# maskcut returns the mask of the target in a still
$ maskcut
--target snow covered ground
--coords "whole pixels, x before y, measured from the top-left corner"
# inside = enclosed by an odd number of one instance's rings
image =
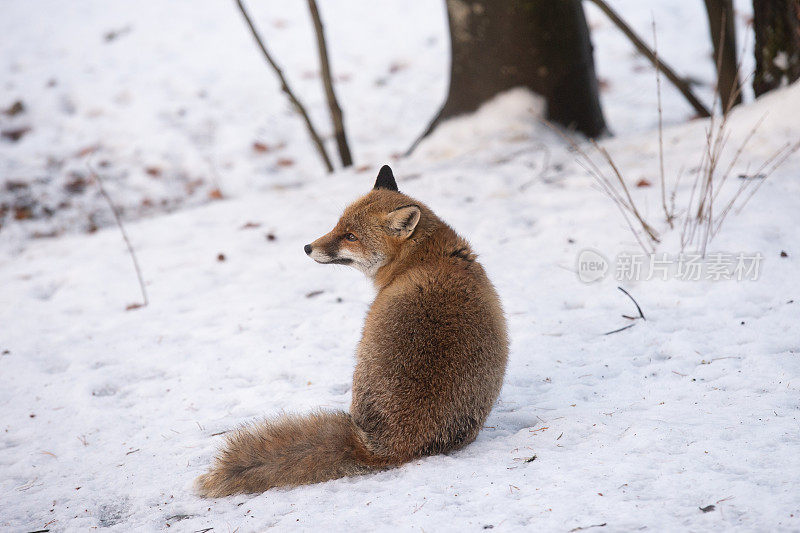
[[[446,44],[440,3],[321,4],[337,71],[351,76],[339,86],[359,167],[324,177],[302,129],[261,64],[233,6],[217,2],[140,2],[133,8],[87,2],[7,2],[0,48],[3,108],[21,97],[28,111],[0,123],[32,125],[18,143],[0,143],[0,170],[5,181],[25,182],[34,193],[58,201],[70,171],[84,172],[87,156],[100,168],[113,197],[127,208],[127,226],[147,282],[150,306],[125,311],[142,298],[124,244],[114,226],[83,234],[90,212],[102,227],[111,220],[92,184],[49,218],[15,221],[7,213],[0,241],[0,530],[74,531],[106,526],[116,531],[257,531],[272,526],[282,529],[572,531],[691,530],[800,531],[800,323],[799,154],[794,155],[766,181],[741,213],[730,217],[708,251],[761,257],[757,280],[627,280],[616,267],[623,256],[639,250],[614,205],[597,191],[562,140],[537,121],[538,101],[516,90],[467,117],[448,122],[411,157],[393,164],[401,189],[425,202],[473,243],[504,301],[512,340],[511,358],[501,398],[476,442],[455,454],[423,459],[389,472],[252,496],[201,501],[190,490],[192,480],[207,467],[223,431],[271,413],[348,408],[354,349],[373,290],[357,271],[310,262],[301,246],[328,230],[347,203],[370,188],[377,167],[405,148],[435,109],[444,91]],[[600,76],[610,79],[603,101],[616,137],[605,142],[631,184],[635,199],[665,238],[658,251],[676,255],[678,236],[659,217],[657,140],[652,72],[641,72],[608,24],[593,11]],[[722,195],[733,193],[740,173],[751,172],[785,142],[800,140],[800,84],[733,113],[729,156],[759,119],[765,116]],[[317,70],[302,2],[253,5],[273,50],[308,99],[319,125],[326,121],[317,79],[302,72]],[[665,87],[667,176],[686,170],[677,198],[688,197],[707,122],[683,123],[691,111]],[[662,53],[710,81],[714,65],[684,62],[679,55],[708,47],[699,7],[658,11]],[[588,248],[617,263],[600,283],[582,284],[575,273],[578,256]],[[144,197],[174,198],[173,213],[136,208]],[[646,36],[651,13],[621,1]],[[637,312],[618,284],[633,294],[647,320],[628,321]],[[183,175],[205,178],[188,198]],[[31,232],[65,232],[57,238],[29,239]],[[207,203],[208,193],[218,186],[226,199]],[[256,153],[254,141],[283,148]],[[0,200],[22,193],[2,189]],[[633,187],[643,177],[655,186]]]

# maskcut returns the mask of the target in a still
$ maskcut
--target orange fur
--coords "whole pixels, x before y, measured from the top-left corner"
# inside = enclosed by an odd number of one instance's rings
[[[334,230],[305,248],[317,262],[351,264],[371,276],[378,292],[368,312],[357,355],[350,412],[321,412],[303,417],[284,417],[240,430],[231,436],[209,472],[197,479],[197,489],[201,495],[213,497],[318,482],[398,465],[418,457],[452,451],[474,441],[501,389],[509,349],[505,321],[499,298],[467,242],[419,202],[391,188],[376,188],[347,208]]]

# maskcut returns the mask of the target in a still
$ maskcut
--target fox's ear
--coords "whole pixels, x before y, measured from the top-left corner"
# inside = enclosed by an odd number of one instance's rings
[[[387,215],[388,228],[391,233],[403,239],[410,237],[414,231],[420,219],[421,211],[417,205],[408,205],[394,210]]]
[[[397,185],[391,169],[388,165],[384,165],[380,170],[375,182],[374,189],[387,189],[393,191],[398,191]]]

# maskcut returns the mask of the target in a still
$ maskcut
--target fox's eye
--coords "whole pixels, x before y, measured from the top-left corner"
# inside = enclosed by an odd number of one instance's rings
[[[344,236],[347,241],[353,242],[357,240],[357,237],[352,233],[348,233]]]

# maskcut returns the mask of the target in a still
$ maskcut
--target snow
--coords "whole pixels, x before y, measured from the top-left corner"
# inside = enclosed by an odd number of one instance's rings
[[[21,97],[29,110],[0,124],[32,124],[32,131],[16,143],[0,143],[3,179],[23,181],[57,204],[69,170],[85,172],[85,158],[69,155],[100,142],[103,147],[91,154],[116,202],[127,207],[125,221],[147,284],[149,306],[125,311],[142,299],[126,248],[93,186],[53,217],[20,222],[5,219],[0,236],[0,529],[72,531],[103,527],[114,531],[320,529],[453,531],[467,529],[570,531],[691,530],[794,531],[800,529],[800,409],[798,213],[800,154],[792,155],[760,188],[740,214],[729,217],[708,251],[763,255],[756,281],[617,280],[614,269],[599,283],[581,284],[574,269],[581,250],[594,249],[610,260],[640,250],[617,210],[596,188],[561,138],[540,123],[541,101],[524,91],[510,91],[472,115],[447,122],[408,159],[395,159],[433,115],[445,89],[444,15],[439,3],[321,3],[335,71],[352,76],[338,87],[359,168],[325,177],[300,125],[277,90],[230,3],[138,2],[135,7],[89,2],[11,2],[1,23],[5,38],[0,45],[3,108]],[[476,442],[452,455],[426,458],[387,472],[262,494],[203,501],[191,493],[191,482],[207,467],[226,429],[279,412],[348,408],[354,349],[373,290],[360,273],[343,267],[318,265],[306,258],[301,246],[329,230],[346,204],[370,188],[378,165],[391,160],[401,190],[423,201],[472,242],[504,302],[513,346],[501,397]],[[654,187],[632,188],[634,198],[664,238],[658,252],[678,254],[678,230],[670,231],[660,215],[654,78],[634,70],[624,42],[587,6],[597,33],[598,71],[613,82],[602,96],[617,137],[604,141],[631,185],[646,177]],[[783,143],[800,139],[800,85],[794,84],[732,113],[728,159],[760,118],[765,117],[732,174],[751,173]],[[317,68],[303,3],[252,5],[274,51],[321,125],[327,123],[319,81],[301,74]],[[708,121],[685,122],[692,112],[665,84],[665,164],[669,177],[687,171],[676,195],[685,206]],[[706,46],[703,12],[676,6],[656,13],[663,56],[710,81],[714,65],[696,65],[680,54]],[[631,1],[614,4],[648,37],[651,13]],[[181,175],[205,177],[195,196],[187,195]],[[137,209],[144,198],[174,200],[168,208]],[[623,286],[640,305],[647,320],[628,321],[637,310],[617,286]],[[255,141],[286,146],[276,152],[254,153]],[[61,236],[47,239],[27,238],[32,232],[57,229]],[[84,234],[85,222],[93,211],[102,229]],[[208,202],[207,192],[219,185],[226,199]],[[165,169],[158,181],[143,171],[148,164]],[[105,45],[105,31],[131,29]],[[66,161],[48,168],[50,157]],[[723,199],[739,184],[727,184]]]
[[[10,2],[0,22],[0,69],[3,73],[2,109],[21,99],[29,110],[9,119],[0,114],[0,128],[29,126],[32,130],[17,143],[0,142],[0,172],[6,180],[29,185],[9,195],[14,204],[32,204],[35,221],[14,225],[11,212],[1,218],[0,242],[17,241],[21,236],[90,229],[112,222],[108,210],[93,186],[78,194],[67,194],[65,186],[76,179],[90,180],[87,162],[103,173],[108,190],[128,216],[148,215],[206,202],[216,188],[229,197],[295,184],[325,172],[304,130],[245,26],[241,15],[232,2],[148,1],[129,6],[121,1],[111,10],[105,0],[85,0],[76,5],[53,0],[34,3]],[[447,56],[444,11],[440,5],[395,1],[383,4],[368,27],[361,26],[365,3],[352,1],[321,8],[331,49],[331,65],[340,81],[337,88],[356,162],[362,165],[382,164],[390,154],[405,151],[437,109],[445,93]],[[253,2],[249,9],[265,40],[322,133],[329,137],[331,128],[320,80],[316,47],[305,2]],[[256,141],[267,148],[263,152],[253,150]]]

